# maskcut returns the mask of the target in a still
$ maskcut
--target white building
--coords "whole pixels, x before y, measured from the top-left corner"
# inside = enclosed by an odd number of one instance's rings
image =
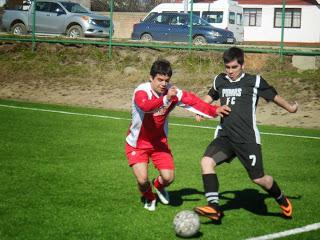
[[[282,0],[237,0],[239,5],[243,7],[244,41],[281,42],[281,27],[282,5]],[[286,4],[285,11],[285,17],[284,42],[310,43],[320,43],[320,29],[319,25],[320,21],[320,0],[285,0]],[[213,2],[218,0],[200,0],[199,2]],[[183,2],[183,0],[175,0],[175,2]]]
[[[243,7],[244,37],[244,41],[256,41],[281,42],[282,0],[238,0],[239,4]],[[320,4],[315,0],[286,0],[285,15],[284,42],[320,43],[320,29],[319,25],[320,21]]]

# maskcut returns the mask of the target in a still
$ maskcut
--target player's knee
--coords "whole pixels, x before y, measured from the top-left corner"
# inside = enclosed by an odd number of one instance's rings
[[[214,169],[216,165],[216,164],[212,158],[208,157],[203,157],[201,160],[201,166],[202,172],[203,174],[214,173]]]
[[[264,175],[264,176],[259,178],[253,179],[253,182],[258,185],[262,187],[267,189],[271,188],[273,182],[273,178],[272,177],[268,175]]]
[[[258,184],[256,185],[261,185],[262,181],[261,178],[255,178],[257,179],[252,179],[253,183]]]
[[[167,186],[171,184],[174,180],[174,175],[173,173],[171,174],[167,174],[163,176],[162,175],[163,185]]]
[[[138,178],[137,176],[137,181],[138,185],[142,188],[148,187],[149,183],[148,178],[147,176],[139,176]]]

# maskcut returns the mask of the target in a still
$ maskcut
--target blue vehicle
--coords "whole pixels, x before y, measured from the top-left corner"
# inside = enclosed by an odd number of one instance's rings
[[[190,24],[189,25],[190,15],[185,13],[167,13],[155,13],[150,15],[140,23],[134,25],[132,35],[132,40],[156,41],[189,42]],[[230,31],[223,29],[212,27],[208,22],[201,18],[195,15],[192,15],[192,38],[193,44],[197,45],[201,45],[209,43],[229,43],[233,44],[235,41],[234,34]]]

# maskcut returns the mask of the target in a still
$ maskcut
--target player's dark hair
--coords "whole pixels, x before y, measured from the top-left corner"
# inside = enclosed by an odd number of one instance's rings
[[[245,64],[244,63],[244,54],[243,50],[237,47],[232,47],[230,48],[224,52],[223,57],[224,63],[226,64],[232,61],[237,60],[237,62],[241,65]]]
[[[153,79],[157,74],[161,75],[165,75],[169,77],[173,76],[172,75],[172,70],[170,62],[164,59],[159,59],[161,60],[156,60],[153,64],[150,71],[150,75],[151,75]]]

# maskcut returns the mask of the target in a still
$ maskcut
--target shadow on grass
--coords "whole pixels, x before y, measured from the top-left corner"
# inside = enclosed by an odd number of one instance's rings
[[[257,215],[268,216],[272,216],[283,217],[279,210],[277,213],[269,212],[265,203],[265,199],[272,198],[269,194],[265,193],[261,193],[255,189],[246,189],[242,190],[230,191],[221,192],[219,195],[221,200],[227,200],[226,203],[221,206],[222,210],[225,211],[242,208],[252,213]],[[289,199],[300,199],[302,196],[288,196]]]
[[[173,206],[178,206],[182,205],[184,201],[189,201],[196,202],[204,199],[204,193],[201,191],[196,190],[198,189],[188,188],[184,188],[182,189],[173,191],[169,191],[170,197],[170,205]],[[200,195],[196,197],[194,196],[189,196],[191,195]]]
[[[275,212],[269,212],[265,203],[266,198],[273,198],[269,194],[265,193],[261,193],[255,189],[243,189],[245,190],[226,191],[219,194],[221,200],[225,200],[225,204],[221,205],[221,209],[224,213],[227,211],[237,209],[243,209],[257,215],[278,217],[286,219],[292,219],[285,216],[281,212],[280,207],[278,212],[274,213]],[[207,219],[201,221],[201,224],[213,224],[218,225],[222,224],[224,216],[219,221],[215,221]],[[299,200],[303,196],[299,195],[297,196],[286,196],[290,199],[295,199]],[[274,204],[278,205],[277,204],[274,199]],[[225,214],[222,215],[225,216]]]
[[[194,235],[190,237],[182,237],[176,234],[176,237],[179,239],[198,239],[202,237],[203,235],[203,233],[199,231],[200,232],[198,232]]]
[[[223,212],[236,209],[243,209],[257,215],[278,217],[285,218],[281,212],[280,207],[278,212],[269,212],[266,204],[265,199],[272,198],[269,194],[260,192],[256,189],[242,189],[244,190],[224,191],[219,194],[221,200],[224,200],[224,204],[220,205]],[[204,192],[191,188],[185,188],[173,191],[169,191],[170,197],[170,206],[181,206],[185,202],[196,202],[200,201],[204,199]],[[200,222],[203,224],[211,224],[220,225],[223,218],[219,221],[208,220]],[[296,199],[298,200],[302,198],[302,196],[286,196],[290,199]],[[278,205],[277,204],[274,199],[274,204]]]

